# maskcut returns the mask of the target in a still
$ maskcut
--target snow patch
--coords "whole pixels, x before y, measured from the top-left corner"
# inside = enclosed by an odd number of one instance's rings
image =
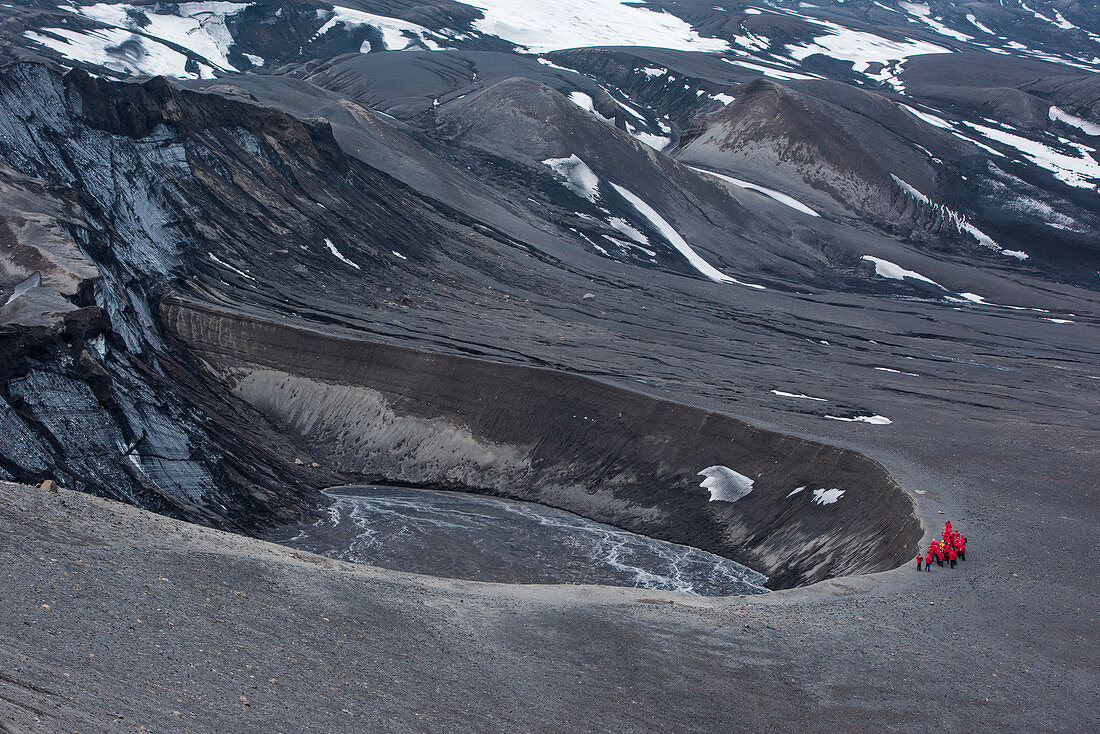
[[[793,197],[757,184],[750,183],[725,174],[718,173],[705,169],[689,166],[692,170],[721,179],[742,188],[755,191],[789,207],[808,215],[816,217],[820,216],[817,212]]]
[[[905,372],[900,370],[884,367],[875,367],[874,369],[879,371],[910,376],[921,376],[917,373]]]
[[[936,286],[942,288],[938,283],[914,271],[905,269],[896,264],[881,258],[874,257],[869,255],[863,255],[860,260],[872,262],[875,267],[876,274],[881,277],[898,280],[903,280],[906,278],[910,278],[928,283]]]
[[[324,241],[326,246],[331,253],[340,260],[358,270],[361,270],[360,266],[349,259],[342,254],[340,252],[332,241],[327,238]]]
[[[712,266],[696,253],[671,225],[657,212],[639,197],[623,187],[611,182],[612,187],[662,234],[670,244],[681,253],[696,270],[709,279],[722,283],[732,283],[758,289],[765,289],[760,285],[756,284],[744,283],[723,273]]]
[[[809,80],[821,78],[815,76],[783,70],[748,61],[741,58],[732,59],[728,58],[724,58],[721,60],[732,65],[745,68],[759,73],[770,78],[787,81],[792,80]]]
[[[831,489],[819,489],[813,490],[813,503],[820,505],[824,505],[836,503],[845,492],[844,490],[833,488]]]
[[[566,158],[555,158],[547,159],[541,162],[550,168],[559,176],[565,179],[565,185],[577,195],[594,202],[599,197],[599,178],[578,155],[573,154]]]
[[[1100,125],[1088,121],[1065,112],[1054,106],[1050,106],[1048,113],[1050,121],[1060,121],[1066,124],[1077,128],[1086,134],[1092,136],[1100,136]]]
[[[671,142],[671,138],[641,131],[631,133],[634,137],[644,144],[658,151],[664,150]]]
[[[805,399],[815,401],[827,402],[826,399],[810,396],[803,394],[798,394],[781,391],[773,389],[771,392],[777,396],[800,399]]]
[[[893,423],[890,419],[884,416],[877,415],[848,417],[842,417],[827,415],[823,418],[836,421],[851,422],[862,422],[877,425],[887,425]]]
[[[212,253],[208,253],[209,258],[214,262],[219,265],[234,272],[239,275],[249,280],[255,281],[257,279],[242,270],[232,265],[225,262]]]
[[[798,487],[789,493],[785,498],[789,498],[798,494],[806,489],[805,485]]]
[[[699,486],[709,491],[711,501],[735,502],[750,493],[754,484],[754,480],[727,467],[715,465],[702,470],[697,475],[706,477]]]
[[[594,103],[590,95],[579,91],[569,93],[568,98],[579,107],[591,113],[595,114],[595,110]]]

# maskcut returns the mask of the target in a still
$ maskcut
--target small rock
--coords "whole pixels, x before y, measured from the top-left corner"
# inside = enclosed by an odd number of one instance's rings
[[[53,480],[46,480],[39,486],[42,490],[53,493],[58,493],[58,487],[57,483]]]
[[[320,468],[321,465],[317,462],[313,462],[309,465],[313,468]]]
[[[595,294],[588,292],[583,295],[582,299],[585,300],[594,300],[595,298]]]
[[[294,461],[295,465],[302,466],[304,465],[304,462],[299,458],[295,458]]]

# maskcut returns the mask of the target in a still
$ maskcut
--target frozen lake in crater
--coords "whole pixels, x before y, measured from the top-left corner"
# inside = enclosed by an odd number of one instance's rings
[[[767,593],[765,576],[734,561],[691,547],[661,541],[598,523],[568,512],[536,504],[467,493],[378,486],[346,486],[325,490],[331,502],[327,516],[312,525],[283,528],[272,539],[281,544],[342,560],[397,570],[463,579],[506,583],[599,584],[677,591],[712,596]]]

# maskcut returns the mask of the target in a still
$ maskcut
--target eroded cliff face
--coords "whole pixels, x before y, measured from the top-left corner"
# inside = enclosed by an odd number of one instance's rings
[[[124,85],[22,63],[0,71],[0,196],[5,203],[0,239],[8,263],[0,274],[0,477],[34,482],[48,479],[193,520],[250,532],[318,510],[320,488],[347,481],[384,481],[476,491],[541,502],[642,533],[711,550],[767,572],[777,587],[890,567],[905,560],[919,533],[908,498],[875,462],[853,453],[756,429],[725,416],[669,403],[561,372],[520,366],[554,358],[511,348],[507,334],[522,330],[534,344],[562,327],[562,293],[623,293],[623,285],[593,277],[594,262],[542,222],[537,247],[502,227],[490,227],[344,153],[324,120],[304,120],[255,104],[244,90],[200,94],[157,79]],[[698,472],[720,465],[754,480],[753,491],[737,502],[713,501]],[[826,506],[813,501],[814,489],[844,489],[843,500]],[[437,354],[471,351],[483,360]],[[661,298],[638,292],[655,309]]]
[[[879,464],[854,452],[760,429],[727,416],[653,398],[597,381],[550,370],[499,364],[326,335],[171,298],[162,305],[162,320],[230,391],[290,433],[301,435],[312,453],[357,480],[392,482],[487,493],[546,504],[654,537],[704,548],[747,564],[769,575],[774,588],[805,584],[837,575],[885,570],[905,561],[921,533],[910,499]],[[752,492],[734,502],[712,501],[713,493],[701,487],[701,471],[717,464],[752,479]],[[839,501],[823,504],[816,490],[842,490]]]

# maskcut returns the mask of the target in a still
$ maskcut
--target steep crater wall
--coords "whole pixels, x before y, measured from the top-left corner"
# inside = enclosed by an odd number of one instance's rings
[[[308,443],[311,452],[340,472],[360,479],[472,491],[543,503],[653,537],[703,548],[746,564],[768,575],[771,588],[791,587],[835,576],[891,569],[908,559],[922,532],[911,499],[876,461],[851,451],[757,428],[728,416],[654,398],[591,379],[550,370],[501,364],[334,336],[229,312],[171,297],[161,307],[162,323],[238,396]],[[724,466],[753,480],[751,492],[733,502],[711,499],[726,494],[701,487],[701,470]],[[821,504],[815,489],[844,490],[836,502]]]

